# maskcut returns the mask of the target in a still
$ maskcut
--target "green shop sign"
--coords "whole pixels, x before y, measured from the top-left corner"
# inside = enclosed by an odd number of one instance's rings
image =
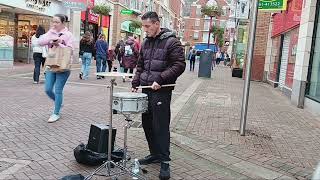
[[[131,10],[124,9],[123,11],[122,9],[120,13],[123,14],[125,14],[130,15],[134,13],[134,12],[135,11]]]
[[[136,29],[130,26],[131,22],[132,21],[123,21],[125,22],[121,23],[121,30],[135,34],[139,35],[143,34],[142,33],[141,29]]]
[[[259,10],[269,11],[273,11],[286,10],[287,8],[287,0],[259,0]]]

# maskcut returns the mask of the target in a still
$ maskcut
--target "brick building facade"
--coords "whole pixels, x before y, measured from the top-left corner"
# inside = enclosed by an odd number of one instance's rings
[[[112,16],[113,24],[111,28],[112,34],[111,32],[112,39],[111,44],[114,45],[121,39],[134,35],[139,36],[141,41],[144,37],[142,29],[136,30],[135,32],[131,32],[128,27],[131,21],[135,20],[139,20],[144,13],[149,11],[153,11],[157,12],[160,18],[161,23],[161,27],[165,27],[177,31],[177,35],[179,36],[181,29],[182,13],[184,4],[184,0],[176,0],[172,1],[166,0],[161,1],[155,0],[112,0],[113,5],[114,7]],[[131,14],[121,14],[121,10],[131,10],[134,12]]]
[[[191,44],[189,45],[193,45],[196,43],[208,42],[209,29],[210,23],[210,18],[208,17],[203,17],[201,12],[201,8],[207,4],[208,0],[200,0],[196,1],[191,4],[190,12],[190,16],[186,16],[185,15],[183,24],[184,28],[184,31],[183,42],[187,42]],[[223,13],[220,17],[216,18],[213,18],[213,20],[212,25],[221,27],[226,28],[227,21],[229,18],[229,9],[227,3],[223,0],[216,0],[218,6],[219,6],[223,9]],[[214,38],[211,35],[210,40],[210,42],[213,43],[215,42]]]
[[[267,49],[268,35],[269,30],[271,13],[269,12],[265,12],[259,11],[258,14],[257,25],[256,32],[255,45],[253,58],[252,65],[251,80],[260,81],[262,81],[264,77],[264,69],[266,53]],[[244,76],[245,74],[246,65],[245,65],[243,69],[244,69]],[[246,64],[246,60],[245,63]]]

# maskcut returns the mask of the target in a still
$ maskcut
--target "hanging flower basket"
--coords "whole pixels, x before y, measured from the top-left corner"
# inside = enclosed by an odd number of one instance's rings
[[[95,5],[92,9],[93,12],[97,14],[104,15],[102,16],[107,16],[111,14],[108,14],[112,11],[111,10],[110,6],[103,4],[101,5]]]
[[[202,7],[201,10],[202,15],[205,16],[205,15],[211,17],[217,17],[221,16],[222,12],[222,11],[221,7],[217,6],[208,6],[206,5]]]

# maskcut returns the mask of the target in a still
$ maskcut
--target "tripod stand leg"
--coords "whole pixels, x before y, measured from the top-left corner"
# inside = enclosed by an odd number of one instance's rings
[[[126,167],[127,159],[127,132],[128,128],[126,124],[124,127],[124,142],[123,153],[124,151],[123,156],[123,166]]]

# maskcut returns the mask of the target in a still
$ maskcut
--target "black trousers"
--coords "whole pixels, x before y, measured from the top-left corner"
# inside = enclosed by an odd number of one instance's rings
[[[195,59],[191,60],[190,61],[190,71],[194,71],[195,61]]]
[[[142,123],[146,138],[148,143],[150,154],[153,155],[158,156],[161,161],[170,161],[170,128],[169,130],[171,114],[170,105],[171,101],[172,91],[159,91],[143,90],[142,92],[148,94],[148,112],[142,114]]]
[[[34,65],[35,66],[33,75],[33,79],[35,82],[39,82],[40,70],[41,65],[43,67],[45,63],[45,58],[42,57],[42,53],[33,53]]]
[[[108,69],[110,73],[112,69],[112,61],[111,60],[107,60],[108,65]]]

